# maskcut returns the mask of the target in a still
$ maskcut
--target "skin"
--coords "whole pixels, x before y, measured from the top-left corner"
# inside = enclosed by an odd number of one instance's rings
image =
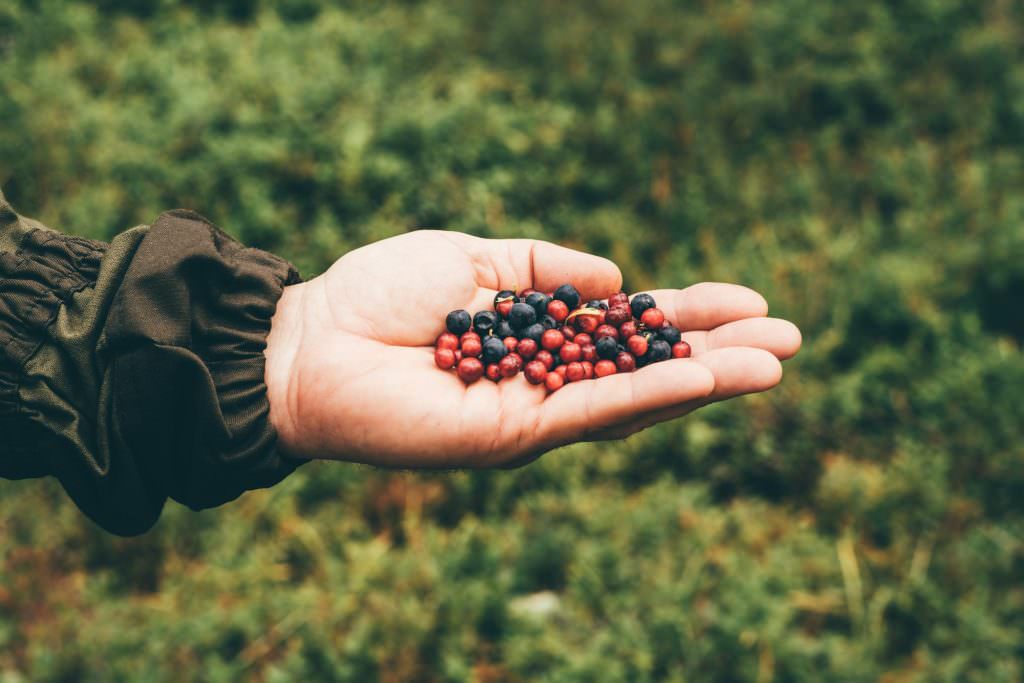
[[[453,372],[440,371],[433,362],[433,348],[449,310],[489,310],[497,290],[533,288],[548,292],[569,281],[579,289],[583,300],[606,298],[621,289],[620,269],[606,259],[535,240],[488,240],[454,232],[418,231],[368,245],[343,256],[322,276],[286,289],[274,316],[266,353],[271,416],[282,450],[297,457],[343,460],[385,467],[418,468],[482,468],[522,466],[552,449],[578,441],[623,438],[656,423],[680,417],[710,403],[775,387],[783,375],[780,361],[795,355],[801,344],[801,333],[791,322],[767,317],[768,305],[760,294],[736,284],[702,283],[684,289],[649,292],[693,349],[693,358],[668,360],[633,372],[570,384],[551,395],[519,378],[494,383],[484,380],[466,387]]]

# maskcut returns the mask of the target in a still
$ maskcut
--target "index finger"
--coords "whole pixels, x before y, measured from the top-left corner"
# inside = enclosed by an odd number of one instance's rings
[[[733,321],[766,316],[768,311],[768,305],[764,297],[754,290],[740,285],[714,282],[704,282],[679,290],[660,289],[647,292],[653,297],[658,308],[664,312],[667,320],[681,330],[710,330]]]

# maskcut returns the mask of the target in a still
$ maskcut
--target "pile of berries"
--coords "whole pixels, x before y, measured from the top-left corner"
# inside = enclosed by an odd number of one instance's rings
[[[631,372],[640,367],[671,358],[685,358],[691,355],[690,345],[681,339],[680,330],[668,323],[650,294],[637,294],[631,301],[624,291],[613,295],[607,302],[594,300],[580,307],[580,295],[573,285],[565,284],[548,294],[530,288],[518,293],[508,290],[498,292],[494,299],[494,310],[481,311],[472,316],[465,310],[453,310],[446,318],[447,331],[437,338],[434,363],[444,370],[454,369],[467,385],[485,377],[496,382],[523,372],[528,382],[556,391],[566,383],[624,372]]]

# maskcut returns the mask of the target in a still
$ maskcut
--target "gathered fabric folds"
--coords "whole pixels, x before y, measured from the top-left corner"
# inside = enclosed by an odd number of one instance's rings
[[[0,197],[0,277],[0,475],[11,479],[55,475],[81,510],[103,527],[122,536],[146,532],[156,521],[168,497],[197,510],[221,505],[248,490],[275,485],[303,462],[277,452],[264,379],[266,338],[282,289],[301,280],[291,265],[266,251],[245,247],[194,212],[179,210],[164,213],[151,225],[128,230],[108,244],[60,234],[16,215]]]

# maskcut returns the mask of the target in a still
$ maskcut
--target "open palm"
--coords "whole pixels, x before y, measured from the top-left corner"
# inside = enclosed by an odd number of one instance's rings
[[[322,276],[287,289],[278,307],[268,345],[267,378],[274,420],[283,450],[298,456],[339,459],[393,467],[498,467],[524,464],[555,447],[580,440],[624,437],[654,423],[680,416],[710,402],[773,387],[781,378],[780,360],[794,355],[800,346],[800,331],[787,321],[766,318],[767,304],[757,292],[735,285],[704,283],[684,289],[651,292],[671,323],[679,327],[695,352],[693,358],[668,360],[630,373],[570,384],[552,395],[518,377],[495,384],[485,379],[466,387],[453,372],[440,371],[433,362],[433,345],[448,311],[490,309],[496,291],[531,287],[548,292],[567,281],[577,286],[584,300],[607,297],[621,288],[620,270],[608,260],[535,240],[486,240],[454,232],[418,231],[365,246],[342,257]]]

